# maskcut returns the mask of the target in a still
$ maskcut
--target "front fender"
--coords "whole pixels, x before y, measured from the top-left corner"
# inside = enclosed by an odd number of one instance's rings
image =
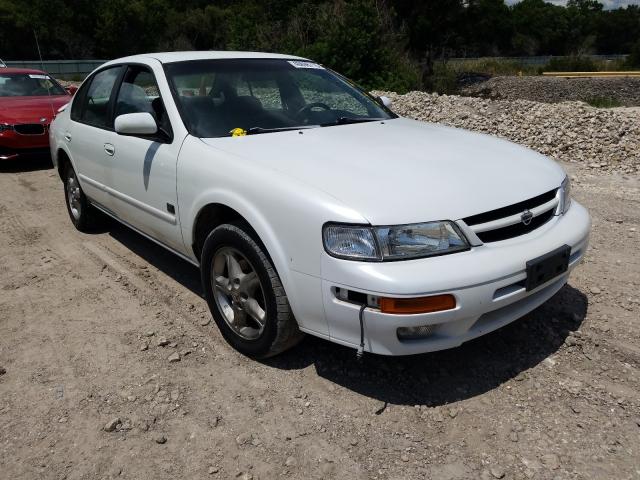
[[[286,275],[288,263],[286,255],[272,226],[265,217],[264,213],[251,202],[237,192],[224,188],[213,187],[195,194],[193,200],[190,205],[186,206],[180,202],[181,210],[181,218],[185,217],[189,220],[182,222],[183,241],[193,255],[193,259],[197,260],[196,255],[193,249],[196,222],[200,214],[208,205],[217,204],[228,207],[236,211],[248,222],[258,235],[267,249],[279,272],[282,271],[281,276]]]
[[[328,221],[352,223],[367,223],[364,218],[332,197],[287,175],[246,159],[212,147],[193,137],[188,137],[183,145],[178,162],[178,201],[183,240],[193,259],[197,260],[193,248],[195,223],[202,209],[211,204],[220,204],[229,207],[239,213],[255,231],[264,245],[278,273],[300,326],[321,334],[326,334],[327,330],[322,307],[321,288],[321,257],[324,252],[322,241],[322,226]]]

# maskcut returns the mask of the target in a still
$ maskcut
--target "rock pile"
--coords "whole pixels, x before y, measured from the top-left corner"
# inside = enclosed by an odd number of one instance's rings
[[[505,101],[456,96],[439,95],[416,91],[402,95],[384,92],[375,92],[389,97],[393,102],[392,109],[400,115],[424,121],[433,122],[495,135],[529,147],[543,154],[565,162],[576,163],[578,167],[588,168],[603,173],[634,173],[640,170],[640,112],[636,109],[597,109],[580,102],[564,102],[556,104],[539,103],[526,100]]]
[[[602,98],[613,98],[625,106],[640,106],[640,77],[596,78],[563,78],[536,76],[498,76],[463,88],[461,94],[467,96],[478,96],[487,98],[511,100],[524,99],[541,102],[552,103],[567,101],[583,101],[587,102],[591,99]]]

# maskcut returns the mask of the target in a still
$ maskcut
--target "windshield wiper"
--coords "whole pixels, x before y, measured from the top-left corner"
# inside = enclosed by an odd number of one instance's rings
[[[334,121],[322,124],[321,123],[321,127],[350,124],[361,123],[386,120],[383,118],[355,117],[345,117],[343,116],[338,118]]]
[[[304,126],[286,127],[270,128],[256,127],[252,127],[246,130],[246,134],[249,135],[258,134],[269,133],[285,131],[298,130],[307,129],[317,127],[314,125],[312,126]]]

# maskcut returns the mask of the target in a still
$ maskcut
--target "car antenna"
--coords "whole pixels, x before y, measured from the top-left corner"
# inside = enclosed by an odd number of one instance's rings
[[[38,53],[42,71],[45,73],[47,73],[44,68],[44,64],[43,59],[41,52],[37,35],[35,28],[33,31],[37,48]],[[47,82],[47,89],[49,100],[49,102],[52,114],[51,121],[52,122],[55,117],[55,112],[51,98],[51,93],[49,85],[49,82]]]

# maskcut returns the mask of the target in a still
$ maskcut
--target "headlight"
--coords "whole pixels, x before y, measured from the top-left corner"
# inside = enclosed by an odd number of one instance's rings
[[[0,124],[0,133],[4,132],[5,131],[12,130],[13,128],[13,126],[12,125],[4,124]]]
[[[323,230],[323,237],[325,248],[330,254],[340,258],[346,258],[368,260],[375,260],[379,259],[378,250],[376,246],[371,228],[366,227],[339,225],[326,225]]]
[[[469,244],[455,224],[449,221],[441,221],[407,225],[378,227],[372,227],[330,224],[325,226],[323,232],[324,246],[328,253],[335,257],[355,260],[386,261],[420,258],[429,256],[446,254],[468,249]]]
[[[422,257],[447,253],[468,249],[468,243],[456,226],[452,222],[444,221],[389,227],[379,227],[374,229],[380,246],[383,260],[393,260]]]
[[[569,208],[571,204],[571,184],[570,180],[568,176],[566,176],[562,183],[560,188],[561,192],[560,205],[560,211],[563,215]]]

